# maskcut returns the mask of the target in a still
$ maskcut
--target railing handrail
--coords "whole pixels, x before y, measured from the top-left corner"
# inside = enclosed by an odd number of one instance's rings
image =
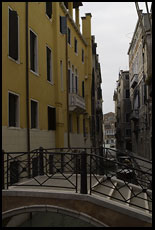
[[[87,175],[91,176],[89,181],[90,185],[90,194],[94,191],[92,185],[92,177],[99,183],[98,176],[107,176],[107,180],[117,177],[117,173],[122,173],[125,168],[129,173],[132,168],[134,175],[131,182],[125,179],[121,179],[127,187],[133,183],[140,188],[144,192],[152,190],[152,167],[147,169],[144,165],[145,170],[139,166],[137,162],[135,164],[135,159],[140,159],[130,155],[128,151],[126,154],[131,158],[131,164],[125,164],[119,161],[118,153],[123,153],[123,150],[116,150],[108,148],[101,147],[97,148],[82,148],[76,147],[74,148],[51,148],[45,149],[43,148],[35,149],[29,152],[4,152],[3,154],[7,156],[3,159],[4,168],[4,183],[7,187],[11,185],[11,179],[14,175],[11,172],[11,163],[16,162],[14,167],[18,167],[18,162],[20,166],[20,170],[19,179],[28,178],[26,173],[25,178],[22,173],[26,171],[28,166],[30,166],[32,173],[32,177],[35,183],[33,184],[28,184],[22,185],[17,182],[13,183],[17,186],[39,186],[52,187],[74,189],[78,193],[78,175],[80,175],[81,184],[80,187],[80,192],[85,195],[88,191],[87,184]],[[47,180],[54,179],[60,172],[61,178],[59,179],[68,180],[69,186],[67,187],[61,184],[57,185],[53,184],[52,185],[46,184]],[[37,171],[37,175],[43,175],[47,178],[42,182],[38,181],[36,177],[35,172],[33,175],[33,166]],[[27,155],[30,155],[30,163],[27,167],[28,160]],[[107,165],[113,165],[116,169],[110,169],[107,167],[113,167]],[[75,176],[75,182],[71,181],[73,176]],[[150,161],[144,160],[145,163],[151,163]],[[114,157],[110,151],[116,154]],[[122,197],[121,191],[118,191]],[[142,159],[139,160],[143,161]],[[6,177],[6,184],[5,182]]]

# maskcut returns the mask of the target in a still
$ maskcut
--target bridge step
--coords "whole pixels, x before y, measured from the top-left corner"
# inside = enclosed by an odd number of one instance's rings
[[[152,204],[151,200],[152,198],[152,192],[150,191],[146,193],[145,193],[140,186],[136,186],[131,184],[126,184],[122,181],[115,179],[109,180],[105,180],[103,179],[102,183],[100,183],[96,184],[93,188],[92,193],[97,194],[100,196],[102,196],[114,201],[117,201],[126,205],[129,207],[133,207],[144,211],[147,213],[151,213],[152,209]]]

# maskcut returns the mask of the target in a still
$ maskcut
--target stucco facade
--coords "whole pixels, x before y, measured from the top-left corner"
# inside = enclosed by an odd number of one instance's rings
[[[81,1],[76,3],[70,2],[53,2],[49,3],[43,2],[2,2],[2,21],[3,25],[2,30],[2,105],[2,148],[6,151],[28,151],[37,148],[41,146],[45,148],[62,147],[91,147],[90,132],[91,102],[92,66],[91,14],[89,13],[82,17],[82,32],[80,32],[79,17],[79,9],[82,5]],[[73,9],[75,9],[75,22],[73,18]]]

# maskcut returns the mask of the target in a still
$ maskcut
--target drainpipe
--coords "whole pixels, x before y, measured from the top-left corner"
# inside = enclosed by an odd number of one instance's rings
[[[70,148],[70,138],[69,123],[69,86],[68,71],[68,46],[67,35],[67,31],[66,34],[66,86],[67,102],[67,138],[68,148]],[[68,14],[66,14],[66,23],[67,25]]]
[[[26,115],[27,121],[27,145],[28,159],[27,157],[28,163],[28,176],[30,179],[30,127],[29,123],[30,119],[29,114],[29,74],[28,57],[29,53],[28,52],[28,2],[26,2],[26,25],[25,29],[26,35],[26,111],[27,117]]]

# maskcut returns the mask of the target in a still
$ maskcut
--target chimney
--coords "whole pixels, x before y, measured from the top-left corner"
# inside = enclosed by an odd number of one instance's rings
[[[89,39],[90,41],[89,42],[91,43],[91,17],[92,17],[91,13],[87,13],[85,17],[81,17],[82,21],[82,34],[87,41],[87,43]]]
[[[73,18],[73,2],[68,2],[68,6],[69,12],[71,17]]]
[[[75,15],[76,19],[75,17],[76,21],[76,24],[80,31],[79,17],[79,7],[78,7],[76,8],[75,9]]]

